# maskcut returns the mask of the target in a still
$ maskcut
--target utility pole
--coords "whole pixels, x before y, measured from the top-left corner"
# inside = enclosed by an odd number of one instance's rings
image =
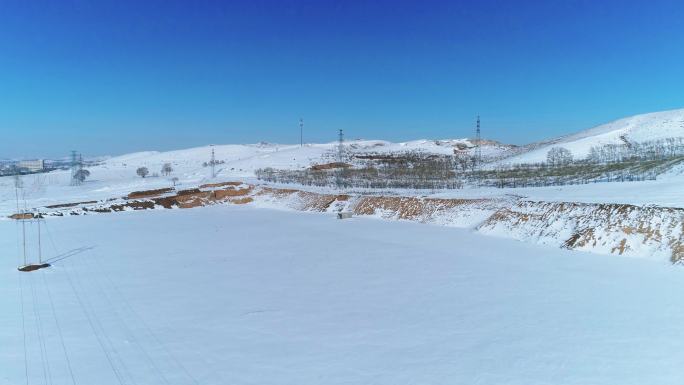
[[[304,126],[303,120],[301,117],[299,121],[300,133],[300,147],[303,147],[303,124]]]

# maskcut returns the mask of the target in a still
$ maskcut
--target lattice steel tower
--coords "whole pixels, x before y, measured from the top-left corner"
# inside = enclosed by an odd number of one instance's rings
[[[214,178],[216,177],[215,168],[216,163],[215,156],[215,151],[212,144],[211,151],[211,161],[210,159],[211,172],[212,178]]]
[[[476,161],[476,165],[479,166],[481,162],[481,156],[482,158],[481,149],[481,130],[480,117],[478,114],[477,118],[476,129],[476,155],[475,153]]]
[[[81,185],[81,181],[79,177],[79,172],[82,168],[82,157],[79,157],[76,150],[72,150],[71,155],[71,186]]]

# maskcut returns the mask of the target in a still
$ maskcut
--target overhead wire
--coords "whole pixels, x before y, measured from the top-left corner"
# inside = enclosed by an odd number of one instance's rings
[[[22,320],[23,347],[23,353],[25,373],[25,384],[28,385],[29,381],[28,357],[27,344],[26,321],[24,302],[23,284],[23,280],[21,272],[18,272],[19,289],[20,299],[20,304]],[[20,259],[19,255],[17,253],[17,258]],[[18,225],[17,227],[17,233],[18,231]],[[19,250],[19,244],[18,247]]]
[[[124,373],[134,384],[135,382],[105,331],[92,306],[85,295],[78,295],[79,291],[83,292],[85,286],[80,274],[74,269],[71,262],[65,262],[65,274],[81,308],[86,316],[92,330],[120,384],[125,385]],[[133,307],[129,301],[117,286],[106,271],[97,263],[92,263],[85,258],[88,268],[93,271],[98,270],[98,276],[103,277],[111,289],[111,293],[124,304],[130,314],[134,316],[146,332],[193,384],[199,385],[200,383],[160,339],[144,319]],[[115,316],[119,321],[128,335],[143,353],[152,369],[161,379],[164,383],[169,384],[168,380],[132,331],[115,309],[112,300],[105,292],[98,280],[97,287]],[[59,255],[59,251],[50,230],[49,226],[45,225],[45,232],[55,252]],[[114,365],[115,358],[121,367],[121,371]],[[105,340],[109,345],[111,353],[107,351]],[[99,326],[100,332],[95,331]],[[73,273],[73,278],[68,269]],[[77,285],[82,290],[77,290]]]
[[[79,293],[69,272],[71,268],[70,266],[66,266],[63,270],[64,272],[70,287],[78,303],[81,310],[85,316],[90,328],[102,351],[112,371],[115,378],[120,385],[124,385],[126,383],[118,369],[114,363],[113,359],[106,347],[103,338],[98,331],[93,320],[93,318],[87,308],[82,297]],[[48,226],[46,225],[46,232],[51,243],[56,253],[59,254],[59,252],[50,231]]]
[[[198,381],[182,363],[168,348],[153,331],[152,329],[142,316],[137,312],[126,297],[104,269],[99,268],[100,274],[110,285],[124,304],[129,310],[132,315],[138,320],[140,324],[145,330],[149,336],[153,338],[158,345],[163,349],[167,356],[171,358],[174,362],[181,370],[194,384],[199,385]]]
[[[24,302],[23,283],[22,273],[18,273],[18,279],[19,287],[20,305],[22,321],[23,348],[23,352],[25,375],[25,384],[28,385],[29,381],[28,356],[27,344],[26,321]],[[20,256],[21,250],[19,222],[17,220],[15,227],[17,235],[16,239],[17,241],[17,252],[16,256],[17,262],[17,266],[21,266],[22,257]],[[15,193],[17,212],[18,214],[20,210],[19,197],[19,182],[15,180]]]
[[[45,384],[52,384],[52,378],[47,349],[40,312],[38,306],[38,302],[33,274],[29,279],[29,281],[31,288],[31,292],[36,329],[40,351],[41,361],[43,371],[43,375]]]
[[[41,271],[45,288],[50,304],[53,316],[64,355],[70,377],[73,385],[76,385],[76,382],[71,363],[66,347],[61,327],[58,319],[57,314],[52,296],[47,280],[45,272]]]
[[[96,280],[96,285],[102,296],[108,304],[108,308],[112,310],[114,317],[118,320],[124,331],[136,346],[143,354],[152,372],[161,379],[164,383],[169,384],[168,380],[154,362],[148,352],[144,348],[136,335],[132,331],[126,322],[116,310],[116,307],[101,285],[100,280]],[[95,271],[92,263],[90,263],[89,258],[82,258],[88,266],[88,270]],[[101,273],[103,269],[99,269]]]

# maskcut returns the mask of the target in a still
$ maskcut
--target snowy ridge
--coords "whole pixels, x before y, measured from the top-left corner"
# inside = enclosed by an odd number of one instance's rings
[[[587,156],[591,147],[609,144],[622,144],[626,142],[642,142],[661,139],[680,137],[684,137],[684,109],[671,110],[637,115],[620,119],[569,135],[538,144],[527,146],[533,149],[525,153],[505,159],[503,163],[533,163],[545,161],[548,150],[553,147],[563,147],[571,151],[576,158],[583,158]]]

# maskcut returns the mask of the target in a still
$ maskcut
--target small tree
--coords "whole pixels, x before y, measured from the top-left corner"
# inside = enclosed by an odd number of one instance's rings
[[[149,173],[149,171],[147,167],[139,167],[136,172],[139,177],[145,178]]]
[[[85,169],[81,169],[77,171],[74,176],[79,182],[83,182],[87,179],[86,178],[90,176],[90,172],[87,170]]]
[[[162,175],[169,176],[173,171],[173,169],[170,163],[165,163],[162,167],[161,171]]]
[[[177,186],[176,185],[179,180],[179,178],[178,177],[174,177],[170,180],[173,182],[173,186]]]

